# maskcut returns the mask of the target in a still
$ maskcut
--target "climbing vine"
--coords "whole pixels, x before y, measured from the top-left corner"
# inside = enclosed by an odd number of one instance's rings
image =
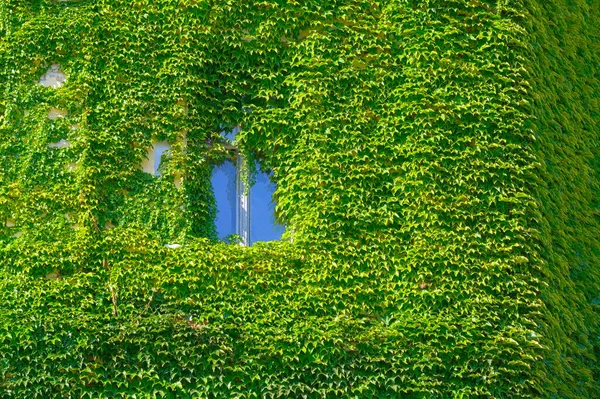
[[[235,398],[342,397],[356,398],[541,397],[589,398],[598,396],[599,317],[598,122],[598,8],[586,2],[427,0],[246,1],[174,0],[0,0],[0,351],[0,396],[9,398],[154,397]],[[241,247],[216,240],[216,207],[210,180],[212,168],[229,156],[220,131],[241,127],[236,144],[247,159],[274,173],[276,213],[291,240]],[[157,176],[145,172],[142,166],[152,145],[161,140],[171,144]]]

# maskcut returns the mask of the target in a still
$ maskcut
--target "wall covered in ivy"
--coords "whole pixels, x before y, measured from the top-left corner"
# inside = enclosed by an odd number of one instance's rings
[[[205,398],[321,397],[376,398],[591,398],[600,396],[600,194],[599,183],[600,11],[594,1],[341,0],[337,1],[85,0],[0,0],[0,398],[138,397]],[[211,185],[211,169],[230,156],[219,132],[239,126],[239,150],[274,175],[277,218],[287,226],[286,240],[244,247],[218,242],[214,221],[217,211]],[[171,144],[157,177],[141,168],[152,145],[160,140]]]
[[[600,4],[593,2],[550,1],[542,3],[526,1],[527,29],[531,34],[529,46],[525,55],[529,61],[531,111],[533,115],[531,129],[535,140],[533,146],[538,164],[538,175],[534,182],[537,207],[536,224],[540,240],[536,249],[543,257],[541,273],[540,297],[544,303],[544,313],[540,327],[545,348],[543,359],[546,374],[542,390],[549,396],[571,398],[600,397],[600,252],[600,29]]]

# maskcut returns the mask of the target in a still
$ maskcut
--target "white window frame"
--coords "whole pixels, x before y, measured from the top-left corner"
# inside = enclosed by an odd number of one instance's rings
[[[236,200],[237,204],[236,221],[236,232],[240,237],[240,245],[245,246],[250,246],[250,190],[246,190],[245,184],[243,180],[241,171],[246,167],[245,159],[235,147],[236,153]]]

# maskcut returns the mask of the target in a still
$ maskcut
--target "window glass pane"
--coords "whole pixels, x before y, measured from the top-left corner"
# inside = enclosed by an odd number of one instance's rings
[[[259,172],[256,177],[256,181],[250,190],[250,242],[279,240],[286,229],[284,226],[276,223],[274,214],[275,206],[273,199],[273,195],[276,185],[269,180],[269,176],[265,173]]]
[[[215,197],[217,209],[216,225],[217,233],[219,239],[224,239],[231,234],[237,234],[236,229],[236,216],[237,204],[236,181],[236,167],[232,162],[227,161],[218,167],[214,167],[211,180]]]

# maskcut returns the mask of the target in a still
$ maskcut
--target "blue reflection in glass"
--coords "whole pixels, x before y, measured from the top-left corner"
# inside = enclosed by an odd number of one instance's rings
[[[214,167],[211,180],[217,207],[217,214],[215,222],[217,231],[218,238],[222,240],[231,234],[237,234],[236,227],[237,196],[236,189],[236,166],[231,161],[227,161],[218,167]]]
[[[273,199],[273,194],[275,191],[276,185],[270,181],[269,177],[266,173],[258,171],[255,183],[250,190],[250,242],[280,240],[285,230],[284,226],[276,223],[275,216],[275,205]]]

